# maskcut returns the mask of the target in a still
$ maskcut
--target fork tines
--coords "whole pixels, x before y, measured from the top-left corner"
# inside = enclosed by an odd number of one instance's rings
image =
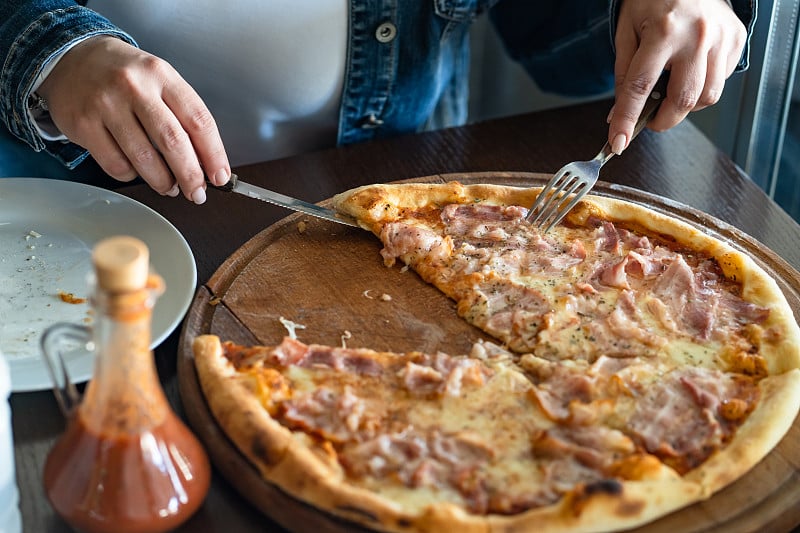
[[[569,171],[563,171],[548,183],[547,186],[539,193],[526,218],[533,224],[543,229],[543,233],[547,232],[561,220],[590,189],[590,185]]]

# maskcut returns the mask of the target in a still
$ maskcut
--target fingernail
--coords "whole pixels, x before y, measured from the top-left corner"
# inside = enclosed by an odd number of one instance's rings
[[[204,189],[200,187],[193,192],[191,196],[193,202],[198,205],[205,203],[206,199],[206,193]]]
[[[606,122],[609,123],[612,121],[614,113],[614,107],[612,106],[607,116]]]
[[[619,156],[626,147],[626,136],[620,132],[612,141],[612,151]]]
[[[174,197],[178,196],[180,192],[180,187],[176,184],[174,184],[172,188],[165,194],[170,197]]]
[[[228,182],[230,178],[230,174],[225,170],[220,168],[214,175],[214,183],[218,186],[224,185]]]

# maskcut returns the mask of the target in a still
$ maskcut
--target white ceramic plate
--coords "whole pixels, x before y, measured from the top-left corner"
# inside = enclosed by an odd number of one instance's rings
[[[193,255],[185,239],[169,222],[156,212],[138,202],[114,192],[74,182],[34,178],[0,178],[0,349],[10,366],[13,392],[31,391],[51,388],[52,384],[40,351],[39,340],[44,329],[57,322],[87,323],[91,321],[88,303],[66,303],[59,293],[71,294],[78,298],[87,298],[87,280],[91,270],[90,253],[96,241],[112,235],[130,235],[142,239],[150,249],[152,267],[165,280],[166,291],[156,302],[153,315],[151,348],[157,346],[175,329],[188,309],[196,287],[197,273]],[[92,377],[93,354],[81,349],[64,354],[72,382],[84,381]]]

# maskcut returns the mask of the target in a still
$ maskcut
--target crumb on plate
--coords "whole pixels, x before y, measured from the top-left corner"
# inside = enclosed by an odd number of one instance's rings
[[[61,291],[59,291],[58,294],[59,297],[63,302],[71,304],[81,304],[86,302],[86,298],[76,297],[73,293]]]

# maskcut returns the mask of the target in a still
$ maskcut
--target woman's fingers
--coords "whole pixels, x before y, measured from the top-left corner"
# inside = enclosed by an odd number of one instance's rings
[[[195,155],[206,175],[212,180],[215,185],[224,185],[230,177],[231,171],[222,140],[219,134],[215,120],[198,95],[186,82],[169,85],[165,90],[163,96],[165,104],[171,109],[178,121],[183,131],[187,134]],[[187,178],[193,182],[197,179],[197,175]],[[199,181],[204,182],[202,172]]]

